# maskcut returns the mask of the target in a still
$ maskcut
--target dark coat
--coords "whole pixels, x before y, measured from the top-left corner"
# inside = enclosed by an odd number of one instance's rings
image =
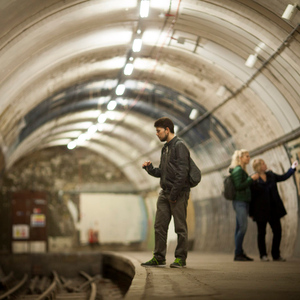
[[[170,142],[166,143],[162,149],[161,154],[160,164],[158,168],[156,168],[151,164],[145,170],[152,176],[156,177],[160,177],[160,184],[162,189],[170,192],[170,199],[176,200],[179,195],[182,191],[190,191],[189,177],[188,179],[189,165],[190,153],[188,149],[181,139],[180,140],[176,135]]]
[[[272,219],[279,219],[287,214],[281,198],[278,192],[277,186],[277,182],[283,181],[287,179],[295,173],[295,169],[290,168],[285,174],[281,175],[276,174],[271,171],[266,172],[267,179],[265,183],[261,178],[253,182],[251,186],[251,199],[249,215],[252,216],[254,221],[262,222],[266,222]]]

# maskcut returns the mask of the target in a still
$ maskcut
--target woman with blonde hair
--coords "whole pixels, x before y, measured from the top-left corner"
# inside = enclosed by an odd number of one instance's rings
[[[271,171],[267,171],[267,166],[263,159],[255,159],[252,164],[253,169],[259,174],[259,178],[255,181],[251,187],[251,194],[250,215],[257,224],[258,233],[257,240],[261,261],[269,261],[267,256],[265,239],[267,222],[269,223],[272,229],[273,235],[272,248],[271,253],[274,261],[284,261],[286,260],[280,256],[280,246],[282,230],[280,220],[286,213],[282,200],[278,192],[277,186],[277,182],[284,181],[293,175],[299,162],[295,161],[286,173],[282,175],[279,175]]]
[[[250,186],[255,179],[256,181],[259,177],[258,173],[251,176],[249,176],[246,170],[246,167],[250,160],[250,156],[248,151],[244,149],[241,150],[236,150],[233,155],[231,164],[229,168],[234,185],[236,190],[236,194],[233,200],[233,207],[236,213],[236,219],[235,242],[235,252],[234,261],[252,261],[253,259],[247,256],[244,252],[243,247],[243,243],[244,237],[246,233],[248,222],[249,206],[251,199],[251,195]]]

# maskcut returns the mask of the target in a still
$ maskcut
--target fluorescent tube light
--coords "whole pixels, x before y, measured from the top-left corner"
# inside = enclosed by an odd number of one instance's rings
[[[127,63],[124,69],[124,74],[127,75],[131,75],[133,71],[133,64],[131,63]]]
[[[145,18],[148,17],[149,13],[150,1],[148,0],[141,0],[140,9],[140,16],[141,18]]]
[[[282,16],[282,18],[286,20],[290,20],[294,17],[296,13],[298,8],[297,4],[294,5],[290,4],[286,7],[286,8]]]
[[[142,44],[142,39],[135,39],[133,43],[133,44],[132,48],[133,52],[139,52],[141,50]]]
[[[117,86],[116,91],[116,95],[120,96],[124,94],[125,90],[125,85],[123,84],[121,84]]]
[[[117,105],[117,102],[114,100],[113,100],[109,102],[107,106],[107,109],[110,110],[110,111],[115,109]]]
[[[253,67],[255,64],[257,60],[257,54],[251,54],[248,58],[246,62],[245,63],[246,66],[250,68],[254,68]]]
[[[74,141],[72,141],[68,143],[67,148],[70,150],[74,149],[77,145],[78,144]]]

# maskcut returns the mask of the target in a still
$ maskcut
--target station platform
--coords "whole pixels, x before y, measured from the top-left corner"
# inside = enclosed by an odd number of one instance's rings
[[[167,267],[163,268],[151,267],[143,268],[140,264],[152,258],[152,252],[118,252],[116,253],[131,261],[135,268],[135,275],[131,285],[125,297],[125,300],[135,300],[182,299],[221,300],[281,300],[285,299],[292,300],[300,299],[300,258],[291,258],[284,262],[275,262],[271,260],[268,262],[263,262],[257,257],[252,256],[255,260],[251,262],[237,262],[233,261],[233,255],[225,254],[208,254],[196,252],[189,252],[186,268],[178,269],[168,267],[175,260],[172,255],[167,255]]]

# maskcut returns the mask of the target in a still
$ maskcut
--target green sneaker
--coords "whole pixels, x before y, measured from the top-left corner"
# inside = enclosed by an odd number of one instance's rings
[[[170,265],[171,268],[181,268],[186,267],[186,263],[185,260],[179,259],[181,258],[176,258],[174,262],[171,264]]]
[[[141,266],[148,267],[166,267],[166,261],[158,261],[154,256],[152,259],[144,263],[141,263]]]

